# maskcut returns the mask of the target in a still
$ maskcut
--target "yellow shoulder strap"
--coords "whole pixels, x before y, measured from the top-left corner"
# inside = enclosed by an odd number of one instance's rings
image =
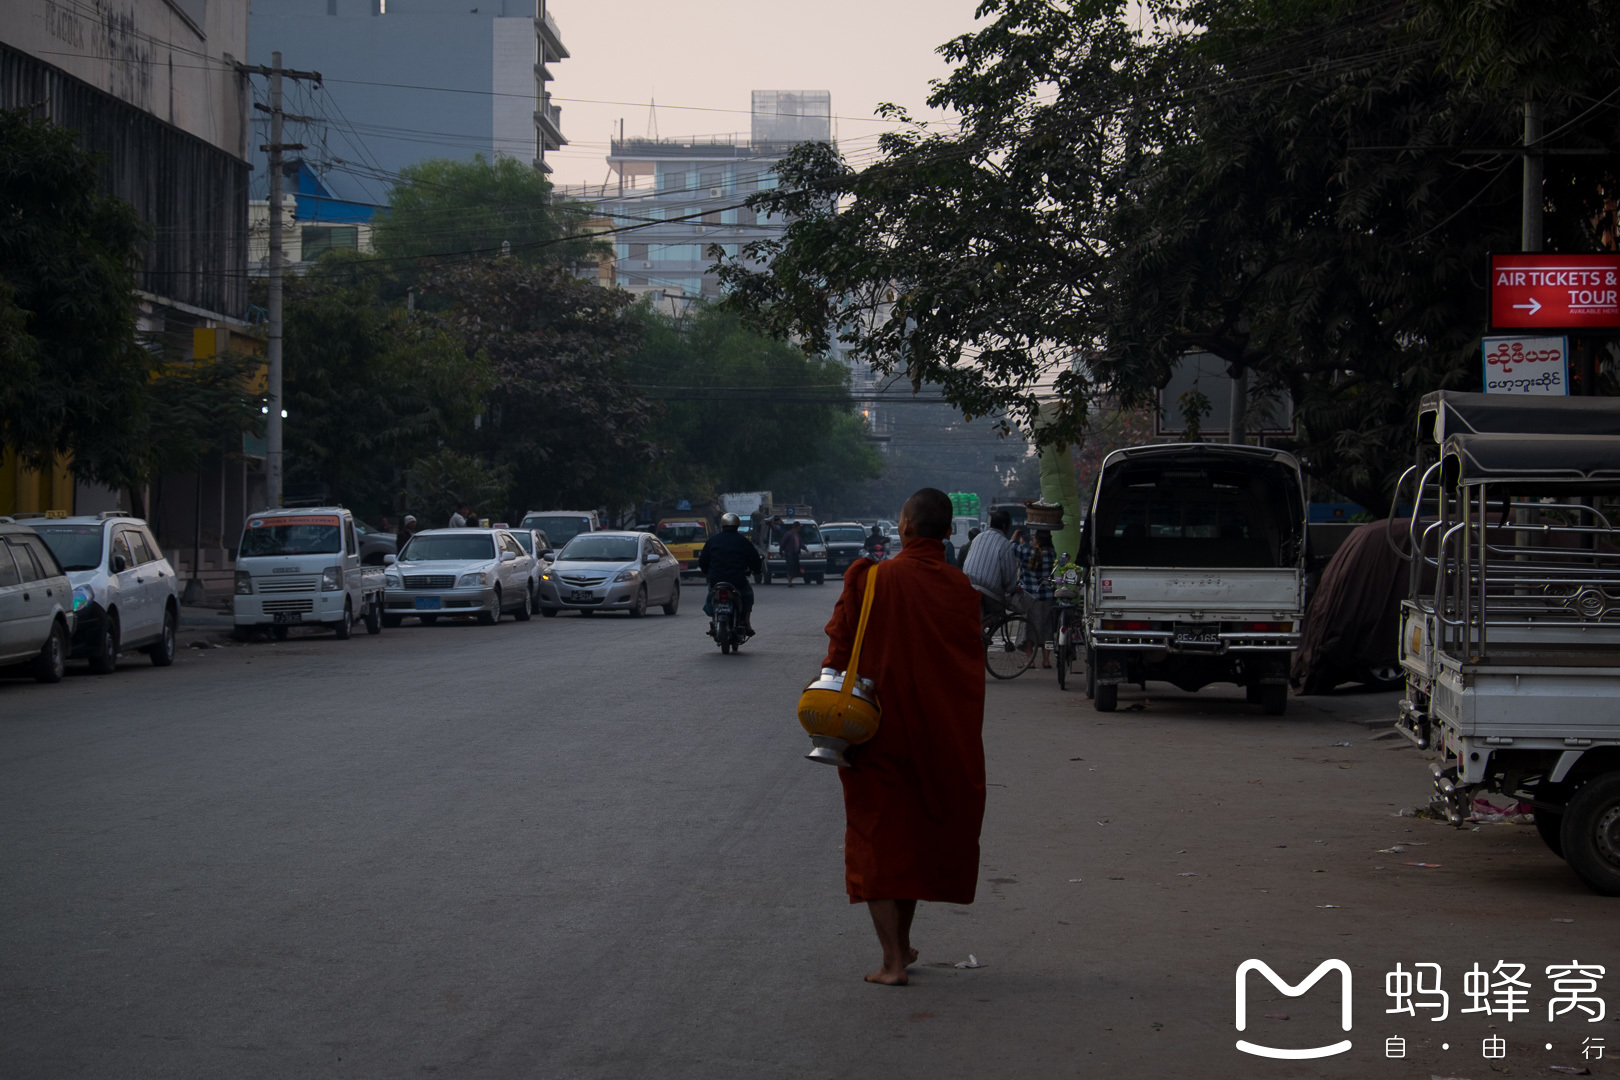
[[[869,619],[875,593],[875,582],[880,564],[875,564],[868,570],[865,586],[862,607],[848,668],[844,680],[841,696],[849,697],[853,695],[857,677],[857,668]]]

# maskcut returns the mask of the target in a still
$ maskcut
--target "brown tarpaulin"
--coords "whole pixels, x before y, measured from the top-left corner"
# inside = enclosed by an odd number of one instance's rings
[[[1292,664],[1291,681],[1298,694],[1324,694],[1345,681],[1363,681],[1369,669],[1398,662],[1400,605],[1408,590],[1408,563],[1393,551],[1386,537],[1387,520],[1380,520],[1355,528],[1324,569],[1305,612],[1301,644]],[[1409,549],[1406,521],[1396,521],[1389,537],[1404,552]]]

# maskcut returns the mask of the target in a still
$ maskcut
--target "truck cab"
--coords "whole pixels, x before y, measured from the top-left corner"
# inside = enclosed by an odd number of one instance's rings
[[[1289,661],[1298,642],[1304,604],[1306,505],[1298,461],[1286,452],[1254,447],[1210,444],[1169,444],[1114,451],[1104,461],[1080,545],[1085,569],[1084,618],[1088,655],[1088,692],[1099,712],[1115,710],[1119,684],[1163,680],[1191,693],[1217,681],[1236,683],[1270,714],[1286,711]]]
[[[233,600],[234,634],[241,641],[259,630],[268,630],[278,639],[286,637],[292,626],[314,624],[332,627],[339,638],[348,638],[355,620],[363,620],[369,633],[378,634],[382,628],[383,568],[363,566],[353,515],[341,506],[265,510],[247,518],[238,550]]]

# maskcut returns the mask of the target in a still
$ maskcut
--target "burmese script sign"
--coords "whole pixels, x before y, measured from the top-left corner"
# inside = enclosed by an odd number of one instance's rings
[[[1499,254],[1491,256],[1490,295],[1492,329],[1517,329],[1598,330],[1620,328],[1620,254],[1572,255],[1544,254]]]
[[[1484,386],[1486,393],[1499,394],[1508,393],[1561,396],[1568,395],[1568,339],[1564,337],[1486,337],[1483,342]]]

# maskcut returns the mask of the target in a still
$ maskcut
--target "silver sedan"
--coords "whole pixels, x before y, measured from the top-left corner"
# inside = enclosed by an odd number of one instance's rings
[[[667,615],[677,614],[680,598],[680,564],[657,538],[650,533],[629,531],[598,531],[578,535],[559,551],[554,562],[542,571],[540,586],[540,609],[543,616],[553,616],[560,610],[579,610],[583,616],[606,610],[626,611],[633,617],[642,617],[651,605],[659,605]]]
[[[529,619],[532,608],[531,580],[536,576],[536,561],[508,530],[466,528],[423,531],[412,537],[398,557],[386,556],[384,623],[395,627],[406,614],[429,626],[440,617],[476,616],[481,623],[494,624],[509,610],[520,621]]]

